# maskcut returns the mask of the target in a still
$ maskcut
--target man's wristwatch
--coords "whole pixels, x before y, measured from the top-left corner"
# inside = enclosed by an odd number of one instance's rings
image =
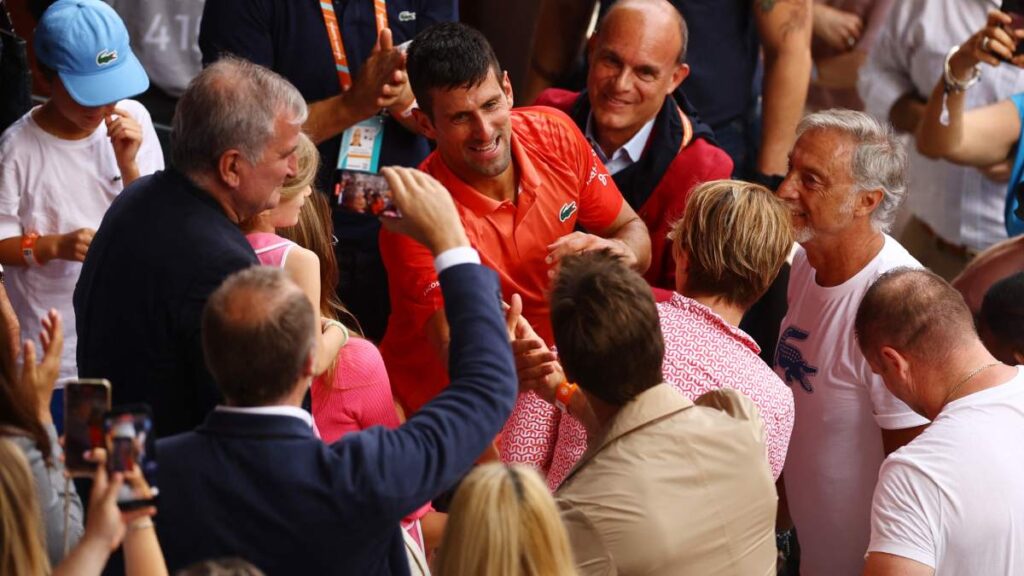
[[[951,48],[945,57],[943,75],[945,93],[960,93],[965,91],[980,80],[981,70],[977,64],[973,67],[971,75],[968,79],[962,80],[954,76],[950,67],[951,59],[961,47],[958,45]]]

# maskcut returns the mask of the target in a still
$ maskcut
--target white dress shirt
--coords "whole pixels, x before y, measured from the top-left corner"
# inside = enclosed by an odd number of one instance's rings
[[[606,156],[598,142],[593,130],[593,118],[592,113],[588,118],[585,134],[587,139],[609,173],[613,175],[633,164],[640,159],[653,128],[654,118],[648,121],[631,139],[618,149],[612,152],[610,156]]]
[[[900,0],[894,3],[876,44],[860,73],[858,89],[867,111],[880,120],[888,121],[890,110],[898,98],[909,91],[914,91],[924,99],[928,98],[942,74],[945,55],[952,46],[961,44],[984,25],[988,11],[999,9],[999,0]],[[1003,218],[1007,184],[990,181],[976,169],[928,159],[919,154],[912,140],[908,144],[910,169],[908,207],[940,236],[949,242],[977,250],[983,249],[1007,237]],[[1024,71],[1008,64],[995,68],[982,64],[981,81],[966,92],[966,107],[972,108],[994,103],[1024,90]]]
[[[311,427],[313,427],[313,419],[310,413],[299,407],[295,406],[284,405],[249,407],[238,407],[219,405],[214,410],[221,412],[240,414],[259,415],[292,416],[301,420]]]

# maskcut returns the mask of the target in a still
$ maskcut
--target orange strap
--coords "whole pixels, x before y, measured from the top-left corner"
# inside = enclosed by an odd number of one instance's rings
[[[675,104],[676,108],[681,120],[683,129],[683,137],[680,144],[679,153],[691,142],[693,135],[693,130],[692,125],[689,119],[682,111],[678,104]]]
[[[343,91],[347,91],[352,83],[352,78],[340,28],[338,22],[332,0],[321,0],[320,4],[335,63],[340,85]],[[386,0],[374,0],[375,19],[378,37],[381,30],[388,27],[386,7]]]
[[[564,412],[567,412],[572,398],[578,390],[578,385],[566,381],[564,381],[556,387],[555,396],[555,405]]]

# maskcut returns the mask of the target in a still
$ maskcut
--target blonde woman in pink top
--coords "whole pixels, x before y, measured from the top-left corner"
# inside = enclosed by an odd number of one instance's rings
[[[319,259],[316,254],[276,234],[277,229],[294,226],[298,223],[300,211],[312,192],[312,185],[319,163],[319,155],[315,146],[305,134],[300,134],[297,152],[298,168],[294,177],[288,179],[280,189],[280,201],[276,207],[259,214],[241,225],[261,264],[283,268],[291,278],[308,296],[316,311],[320,310],[321,288]],[[325,320],[320,316],[322,332],[317,334],[318,346],[314,366],[314,374],[322,374],[333,365],[339,352],[348,340],[349,334],[345,326],[335,320]]]

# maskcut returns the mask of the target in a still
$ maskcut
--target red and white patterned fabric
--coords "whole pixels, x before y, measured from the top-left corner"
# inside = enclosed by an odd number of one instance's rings
[[[778,479],[784,464],[795,417],[793,394],[772,369],[759,358],[760,349],[753,339],[740,329],[729,324],[705,305],[676,293],[669,301],[658,304],[660,322],[665,342],[665,358],[663,364],[664,381],[691,400],[713,389],[726,388],[734,389],[750,398],[758,407],[763,424],[767,456],[774,478]]]
[[[691,401],[711,390],[722,388],[734,389],[749,397],[758,407],[763,424],[767,459],[775,479],[779,477],[785,460],[795,415],[792,391],[759,357],[760,349],[751,337],[741,330],[729,324],[709,308],[674,292],[668,301],[658,303],[659,318],[665,342],[664,381]],[[581,422],[566,414],[560,414],[555,408],[532,393],[521,395],[504,430],[501,446],[502,461],[530,464],[545,474],[550,490],[556,489],[586,450],[587,436]]]
[[[585,429],[577,419],[562,412],[532,392],[520,395],[502,432],[499,449],[501,460],[506,463],[517,463],[530,465],[545,477],[550,490],[554,491],[583,454],[587,446],[587,437]]]

